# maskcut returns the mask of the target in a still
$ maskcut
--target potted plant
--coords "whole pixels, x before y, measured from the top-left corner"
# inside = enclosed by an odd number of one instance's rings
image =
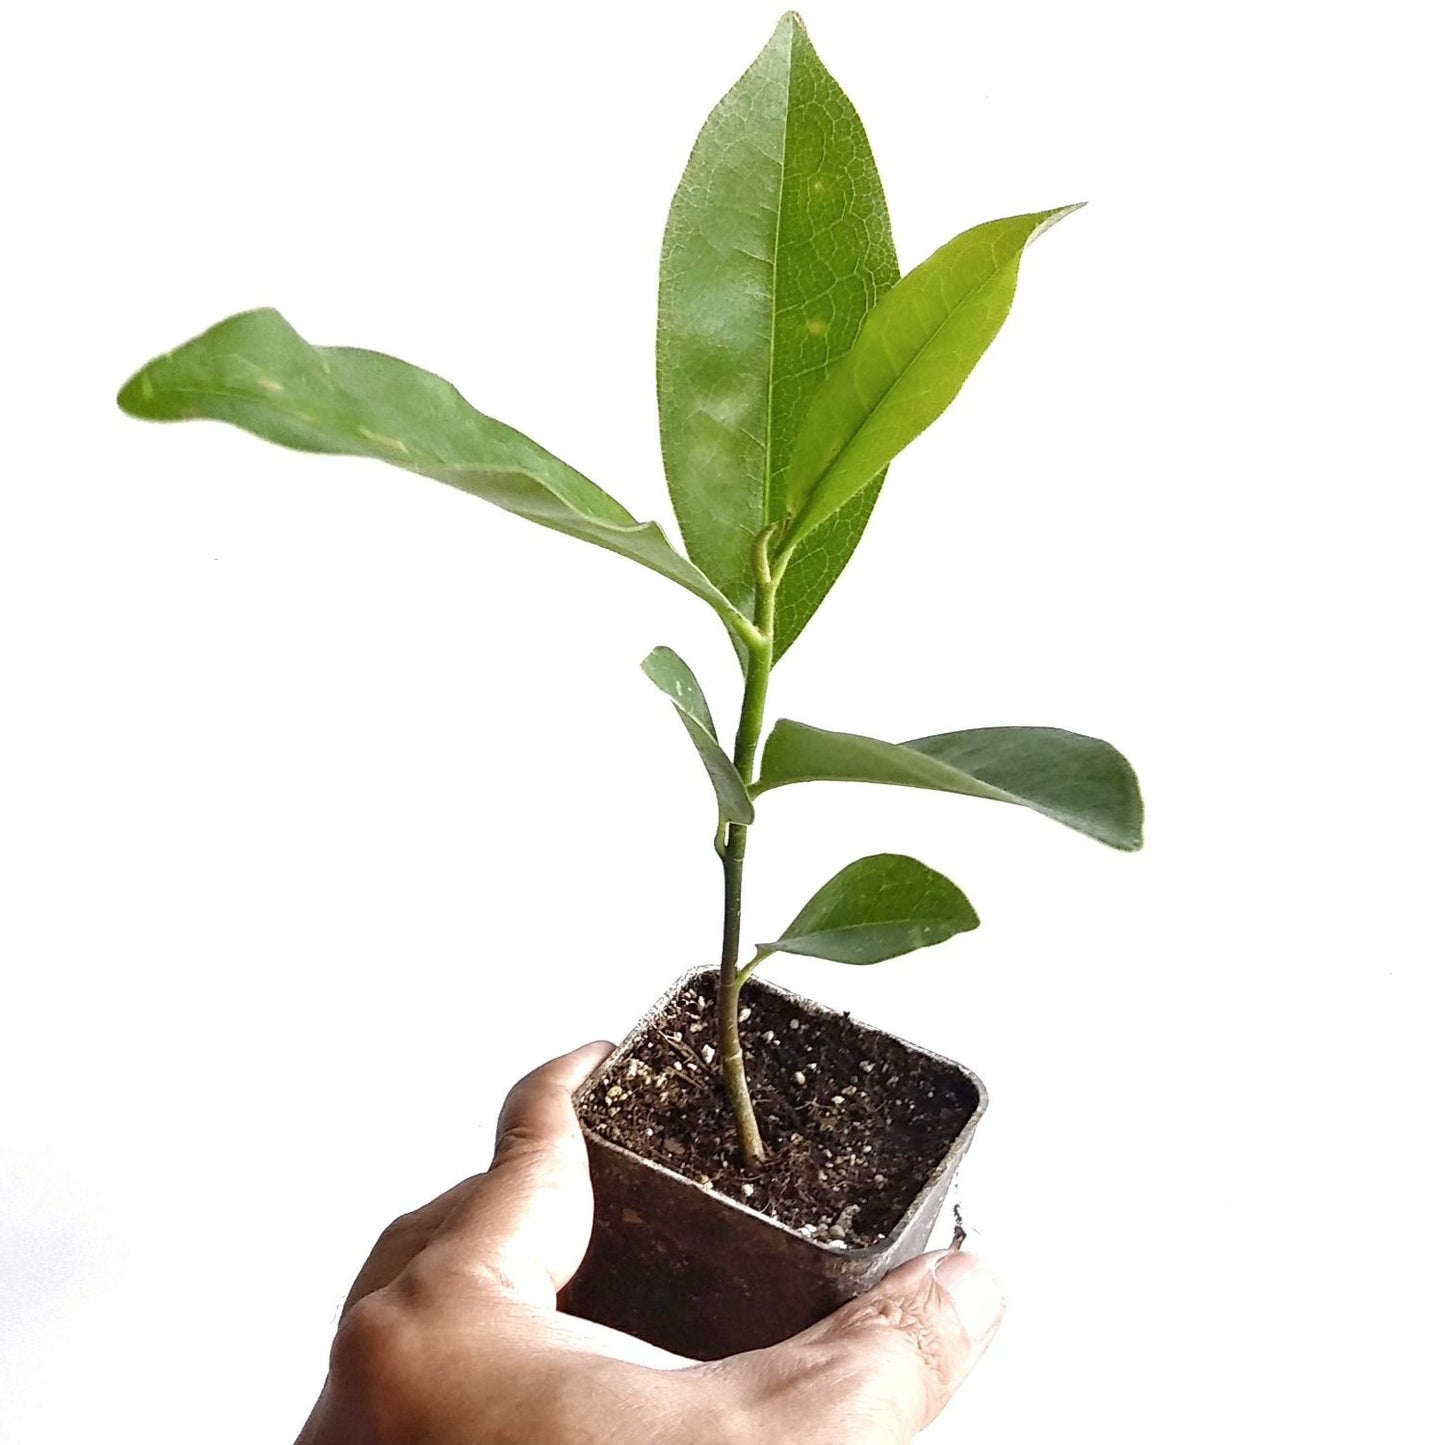
[[[881,187],[859,119],[791,13],[703,127],[674,200],[663,240],[656,377],[663,458],[685,551],[538,443],[475,410],[442,378],[373,351],[311,346],[274,310],[238,314],[143,368],[120,391],[122,409],[149,420],[216,418],[297,450],[372,457],[455,486],[518,515],[631,558],[704,600],[726,627],[744,677],[742,704],[731,747],[724,745],[695,674],[673,650],[657,647],[642,668],[673,704],[715,793],[724,905],[720,966],[683,977],[578,1093],[598,1198],[593,1247],[563,1301],[571,1308],[700,1359],[772,1342],[817,1318],[922,1246],[986,1101],[970,1071],[751,977],[778,951],[867,966],[976,928],[979,918],[960,888],[919,860],[889,853],[861,857],[823,884],[787,926],[742,949],[744,851],[760,797],[778,787],[830,778],[924,788],[1024,806],[1121,850],[1140,847],[1142,810],[1133,770],[1107,742],[1052,728],[987,726],[895,743],[784,719],[766,729],[769,679],[851,557],[894,457],[945,410],[1006,319],[1024,248],[1076,206],[1005,218],[965,230],[900,279]]]

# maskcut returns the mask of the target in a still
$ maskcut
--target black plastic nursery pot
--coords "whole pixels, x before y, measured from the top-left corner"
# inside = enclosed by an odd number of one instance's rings
[[[743,992],[742,1035],[748,1076],[769,1160],[753,1173],[743,1169],[715,1058],[716,969],[699,969],[679,979],[580,1088],[574,1098],[588,1146],[595,1197],[594,1230],[586,1258],[559,1301],[564,1309],[694,1359],[714,1359],[776,1343],[817,1321],[923,1250],[987,1102],[984,1087],[970,1069],[757,978]]]

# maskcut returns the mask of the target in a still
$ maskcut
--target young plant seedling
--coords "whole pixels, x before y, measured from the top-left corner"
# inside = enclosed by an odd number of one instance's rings
[[[818,58],[797,15],[787,14],[758,58],[705,122],[672,205],[662,248],[656,374],[663,462],[686,553],[587,478],[518,431],[475,410],[448,381],[371,350],[311,346],[273,309],[240,313],[144,367],[119,392],[120,407],[150,420],[218,419],[295,450],[371,457],[451,485],[532,521],[631,558],[704,600],[726,627],[744,674],[743,704],[730,751],[723,745],[696,675],[675,652],[660,646],[643,661],[645,674],[668,695],[701,758],[715,794],[724,901],[717,1022],[719,1059],[746,1167],[762,1165],[767,1149],[750,1101],[739,1034],[739,990],[768,956],[781,952],[873,965],[978,926],[978,916],[958,886],[914,858],[885,853],[857,859],[822,886],[784,931],[744,960],[740,949],[745,851],[758,797],[779,786],[832,779],[925,788],[1025,806],[1120,850],[1141,847],[1142,806],[1132,768],[1107,742],[1038,726],[971,729],[896,743],[779,719],[763,742],[770,676],[850,560],[894,458],[951,403],[1008,316],[1024,248],[1076,208],[1070,205],[988,222],[960,233],[900,279],[881,183],[856,111]]]

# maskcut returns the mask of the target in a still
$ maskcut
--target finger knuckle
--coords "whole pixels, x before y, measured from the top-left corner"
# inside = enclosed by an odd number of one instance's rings
[[[953,1353],[938,1326],[938,1314],[926,1295],[898,1297],[884,1294],[862,1298],[843,1308],[838,1319],[839,1328],[845,1334],[866,1342],[869,1349],[890,1348],[907,1355],[919,1369],[929,1396],[951,1388],[953,1372]]]
[[[498,1134],[496,1152],[498,1161],[520,1157],[533,1157],[552,1153],[554,1141],[547,1133],[526,1120],[519,1119],[508,1122]]]
[[[392,1220],[382,1231],[378,1239],[378,1245],[388,1245],[409,1240],[421,1231],[423,1222],[421,1209],[404,1213]]]
[[[877,1339],[887,1333],[860,1322],[845,1328],[843,1334],[790,1346],[771,1369],[760,1371],[748,1390],[749,1433],[740,1438],[756,1440],[775,1432],[777,1420],[808,1420],[817,1432],[816,1438],[844,1442],[848,1445],[899,1445],[913,1435],[907,1424],[918,1412],[918,1407],[910,1402],[900,1411],[897,1398],[900,1386],[907,1391],[914,1371],[885,1370],[886,1388],[880,1388],[880,1367],[892,1358],[887,1352],[880,1361]]]
[[[416,1257],[396,1283],[425,1308],[457,1297],[458,1293],[479,1291],[493,1298],[515,1299],[525,1294],[516,1272],[503,1257],[483,1257],[471,1251],[444,1249],[428,1249]]]
[[[406,1311],[382,1291],[363,1297],[344,1314],[331,1348],[330,1365],[332,1376],[353,1399],[396,1398],[405,1382],[412,1353],[412,1327]]]

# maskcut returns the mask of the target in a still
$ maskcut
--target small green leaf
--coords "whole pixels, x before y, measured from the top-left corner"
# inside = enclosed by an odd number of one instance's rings
[[[797,429],[827,369],[851,347],[872,305],[899,277],[885,200],[865,132],[851,103],[820,61],[796,14],[785,14],[765,49],[709,116],[697,140],[667,218],[660,268],[657,363],[660,434],[669,488],[689,555],[743,613],[752,616],[755,586],[751,557],[753,539],[784,514],[784,478]],[[785,602],[789,618],[809,615],[851,552],[851,544],[834,546],[805,593]]]
[[[654,649],[642,663],[643,671],[672,701],[697,750],[712,783],[718,803],[720,822],[748,825],[754,821],[754,810],[743,781],[731,759],[720,745],[707,703],[695,675],[677,653],[665,646]]]
[[[864,736],[824,730],[780,719],[767,740],[755,793],[797,782],[826,780],[882,783],[944,791],[1022,805],[1120,850],[1133,851],[1142,846],[1143,807],[1134,770],[1117,750],[1101,740],[1053,728],[1005,727],[966,730],[895,744]]]
[[[761,954],[788,952],[853,964],[871,964],[937,943],[978,926],[979,918],[966,897],[950,880],[916,860],[903,855],[881,854],[858,859],[839,872],[814,895],[779,940],[757,946]]]
[[[276,310],[260,309],[229,318],[181,347],[152,361],[123,386],[117,402],[129,415],[160,421],[206,418],[228,422],[272,442],[302,451],[371,457],[448,484],[537,523],[624,555],[675,581],[712,605],[737,636],[751,627],[697,568],[676,552],[655,523],[641,523],[605,491],[516,430],[474,410],[448,381],[403,362],[365,349],[310,347]]]
[[[855,343],[831,370],[813,398],[793,445],[786,482],[788,519],[782,548],[785,554],[870,484],[887,464],[946,409],[1002,325],[1013,299],[1020,257],[1027,244],[1077,206],[985,223],[957,236],[902,279],[871,311]]]

